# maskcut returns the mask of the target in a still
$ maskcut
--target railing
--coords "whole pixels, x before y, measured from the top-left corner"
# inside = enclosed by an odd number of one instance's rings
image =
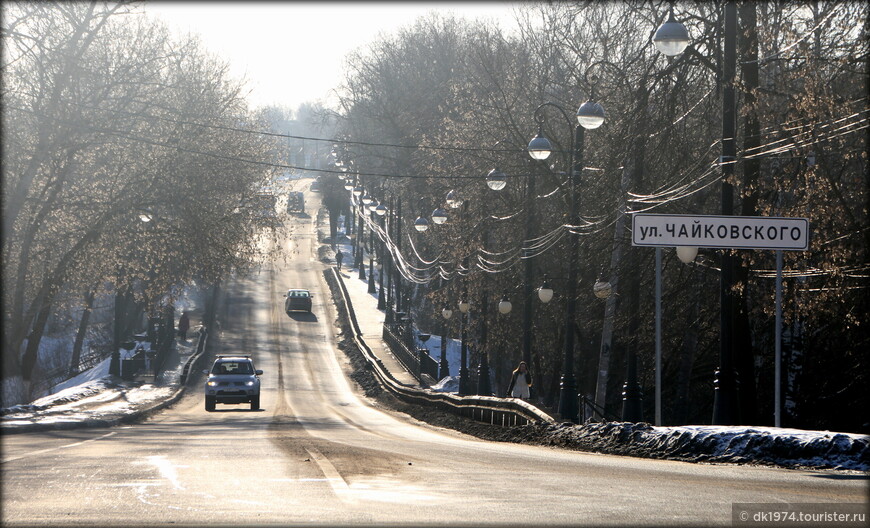
[[[195,353],[190,356],[183,367],[180,377],[181,385],[185,385],[189,377],[190,373],[194,371],[195,365],[202,356],[206,346],[209,332],[206,326],[203,326],[200,330],[196,349]]]
[[[76,375],[86,371],[94,367],[106,359],[111,356],[111,346],[100,346],[96,347],[92,346],[88,348],[87,352],[83,353],[77,365],[73,367],[71,374]]]
[[[356,346],[369,364],[373,373],[385,389],[405,402],[435,407],[442,410],[487,423],[505,426],[521,425],[540,422],[555,423],[554,419],[543,411],[524,401],[513,398],[501,398],[481,396],[460,396],[448,393],[441,393],[409,386],[398,381],[383,365],[380,359],[375,356],[362,338],[353,307],[349,300],[349,296],[342,278],[335,268],[329,268],[324,273],[326,280],[337,293],[343,304]]]
[[[389,326],[383,325],[383,338],[390,347],[394,355],[399,361],[418,381],[422,381],[422,375],[426,374],[437,381],[439,364],[428,354],[428,350],[424,348],[417,349],[416,352],[412,352],[399,336],[397,336]]]
[[[589,421],[598,421],[602,418],[606,421],[611,421],[618,422],[623,420],[621,418],[606,411],[601,405],[581,394],[578,396],[579,400],[579,407],[581,410],[581,421],[585,423]]]

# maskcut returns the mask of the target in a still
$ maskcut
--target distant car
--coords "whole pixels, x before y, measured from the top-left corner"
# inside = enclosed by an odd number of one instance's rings
[[[202,371],[209,376],[205,383],[205,410],[211,412],[215,410],[216,403],[227,404],[233,404],[250,403],[250,410],[258,410],[260,406],[260,381],[259,376],[263,374],[262,370],[256,370],[250,356],[242,355],[235,356],[217,356],[211,370]]]
[[[285,296],[285,301],[284,306],[285,312],[289,315],[291,311],[298,310],[302,310],[311,313],[312,309],[312,295],[308,289],[290,289]]]
[[[319,181],[313,181],[310,186],[310,190],[314,192],[318,192],[321,191],[321,185]]]
[[[291,191],[288,196],[287,203],[287,213],[305,213],[304,200],[304,194],[300,191]]]

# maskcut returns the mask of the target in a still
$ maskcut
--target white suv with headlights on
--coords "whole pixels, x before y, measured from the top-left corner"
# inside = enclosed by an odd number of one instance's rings
[[[203,373],[208,375],[205,385],[205,409],[210,412],[215,410],[216,403],[231,404],[250,403],[251,410],[260,410],[260,380],[258,376],[263,374],[262,370],[255,370],[251,356],[217,356],[211,370],[203,370]]]

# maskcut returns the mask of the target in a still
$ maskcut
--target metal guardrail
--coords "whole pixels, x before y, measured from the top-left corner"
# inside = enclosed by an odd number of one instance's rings
[[[205,349],[209,333],[206,326],[201,328],[199,335],[196,350],[188,359],[182,369],[180,377],[180,384],[185,385],[188,379],[190,372],[194,370],[195,365],[202,356]]]
[[[386,343],[387,342],[397,359],[418,381],[422,381],[423,374],[426,374],[433,379],[438,379],[438,363],[428,354],[428,350],[422,348],[413,353],[399,337],[386,325],[384,325],[382,336]]]
[[[324,273],[327,282],[338,291],[344,305],[355,344],[370,365],[372,371],[386,390],[405,402],[436,407],[441,410],[490,424],[505,426],[523,425],[531,423],[556,423],[552,417],[536,407],[522,400],[513,398],[501,398],[482,396],[460,396],[449,393],[441,393],[409,386],[398,381],[384,366],[380,359],[376,357],[363,339],[345,284],[335,268],[328,268]]]

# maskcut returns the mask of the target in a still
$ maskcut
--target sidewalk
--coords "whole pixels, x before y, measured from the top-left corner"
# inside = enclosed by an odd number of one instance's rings
[[[358,279],[358,270],[343,268],[340,274],[346,287],[356,315],[358,325],[363,339],[377,358],[381,359],[384,366],[399,382],[410,386],[419,387],[418,382],[402,365],[396,358],[383,340],[382,336],[385,313],[377,308],[377,294],[368,294],[368,282]]]
[[[62,390],[27,404],[4,409],[0,418],[0,426],[3,434],[44,430],[77,428],[83,426],[112,426],[133,421],[139,417],[176,401],[182,394],[180,378],[184,365],[196,349],[198,335],[194,332],[188,334],[188,341],[177,341],[170,351],[163,369],[153,384],[143,381],[126,381],[108,374],[110,358],[105,360],[95,368],[59,385]]]

